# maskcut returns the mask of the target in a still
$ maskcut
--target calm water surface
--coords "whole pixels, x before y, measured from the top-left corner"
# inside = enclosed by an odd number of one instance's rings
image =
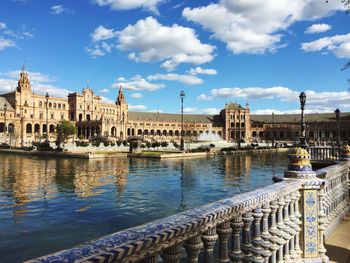
[[[0,155],[0,262],[18,262],[60,250],[126,228],[134,226],[227,197],[271,184],[273,175],[281,175],[287,164],[287,154],[266,153],[257,155],[203,157],[194,159],[171,160],[131,159],[126,158],[98,160],[58,159],[33,158],[4,155]]]

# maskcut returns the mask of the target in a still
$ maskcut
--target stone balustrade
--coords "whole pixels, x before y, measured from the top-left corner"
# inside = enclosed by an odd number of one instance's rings
[[[340,148],[338,147],[307,147],[308,150],[312,160],[317,161],[338,161],[340,156]]]
[[[345,215],[350,204],[349,193],[350,186],[349,175],[349,167],[347,163],[338,163],[340,164],[333,165],[329,167],[317,170],[318,177],[326,179],[327,183],[324,189],[320,194],[324,202],[323,212],[325,213],[325,236],[327,239],[336,226],[341,222]]]
[[[154,263],[161,261],[168,263],[191,262],[217,262],[224,263],[233,262],[280,263],[303,262],[329,262],[324,245],[324,237],[330,233],[336,224],[349,208],[349,159],[343,162],[317,171],[318,179],[315,172],[311,170],[310,156],[306,150],[299,148],[290,150],[288,155],[290,162],[283,181],[248,193],[238,195],[212,203],[139,226],[115,233],[70,249],[35,259],[29,262],[131,262]]]

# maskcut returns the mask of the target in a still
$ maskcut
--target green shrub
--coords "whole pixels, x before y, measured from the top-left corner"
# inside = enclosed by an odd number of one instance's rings
[[[49,142],[45,141],[43,142],[42,142],[37,146],[37,150],[40,151],[51,151],[55,150],[51,147]]]
[[[0,149],[10,149],[10,145],[7,143],[1,143],[0,145]]]
[[[164,149],[165,148],[168,146],[168,142],[167,141],[163,141],[162,143],[161,141],[161,145]]]

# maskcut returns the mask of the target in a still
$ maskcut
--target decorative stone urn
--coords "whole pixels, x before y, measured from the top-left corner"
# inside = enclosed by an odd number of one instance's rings
[[[288,156],[289,162],[288,169],[284,174],[285,178],[311,179],[316,177],[316,173],[312,170],[312,166],[310,160],[310,155],[307,150],[299,147],[297,148],[291,148],[289,151]]]
[[[340,160],[343,161],[350,161],[350,146],[348,145],[344,145],[340,150]]]

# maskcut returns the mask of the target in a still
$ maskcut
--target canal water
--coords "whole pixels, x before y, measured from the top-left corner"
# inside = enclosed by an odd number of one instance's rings
[[[123,158],[96,160],[58,159],[32,158],[8,155],[0,155],[0,262],[18,262],[61,250],[95,238],[157,219],[230,196],[272,184],[272,176],[277,175],[281,176],[287,165],[287,153],[261,153],[237,156],[232,155],[171,160],[133,159]]]

